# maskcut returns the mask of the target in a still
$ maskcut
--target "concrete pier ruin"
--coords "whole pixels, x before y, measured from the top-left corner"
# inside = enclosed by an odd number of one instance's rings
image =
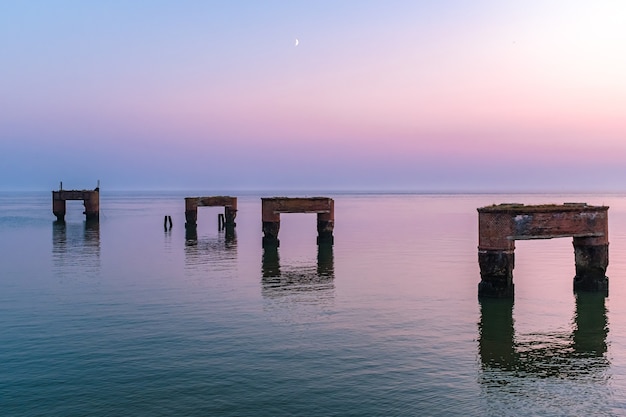
[[[608,206],[591,206],[584,203],[566,203],[562,205],[540,205],[502,204],[478,208],[479,226],[479,235],[478,256],[481,278],[478,288],[478,296],[505,298],[514,296],[513,276],[515,240],[546,239],[565,237],[573,237],[573,242],[576,273],[573,286],[575,291],[597,291],[608,292],[608,279],[605,274],[608,263]]]
[[[333,232],[334,228],[334,200],[326,197],[295,198],[281,197],[273,197],[271,198],[262,198],[262,229],[264,234],[263,239],[263,247],[279,247],[279,242],[278,235],[280,227],[280,213],[317,213],[317,244],[328,244],[332,245],[334,242]]]
[[[195,229],[197,226],[197,213],[198,207],[215,206],[219,207],[224,206],[224,229],[231,229],[236,226],[235,219],[237,212],[237,197],[225,196],[209,196],[207,197],[185,197],[185,214],[186,222],[185,227],[189,229]]]
[[[66,200],[82,200],[85,208],[84,213],[87,221],[99,221],[99,186],[93,190],[62,190],[62,183],[58,191],[52,191],[52,199],[53,213],[56,217],[58,222],[65,222],[66,206]]]

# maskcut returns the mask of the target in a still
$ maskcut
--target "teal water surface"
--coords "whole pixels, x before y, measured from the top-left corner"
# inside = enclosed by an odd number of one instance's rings
[[[616,195],[327,195],[335,199],[335,243],[332,248],[316,246],[316,217],[311,214],[282,214],[279,250],[263,252],[262,244],[260,195],[240,195],[235,234],[217,231],[218,208],[200,208],[196,237],[184,232],[184,197],[212,193],[101,193],[100,222],[86,225],[80,202],[69,202],[65,225],[54,224],[49,193],[0,193],[0,411],[3,416],[165,415],[188,416],[447,416],[626,415],[626,285],[626,196]],[[610,255],[608,296],[573,293],[574,260],[571,239],[516,242],[515,300],[478,300],[477,207],[501,202],[558,203],[574,201],[609,205]],[[163,216],[172,215],[173,229],[163,229]]]

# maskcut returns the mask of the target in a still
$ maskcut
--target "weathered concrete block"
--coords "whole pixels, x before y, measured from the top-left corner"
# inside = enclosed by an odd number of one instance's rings
[[[280,242],[279,243],[278,235],[280,228],[280,222],[262,221],[262,230],[264,235],[263,238],[263,247],[265,248],[278,247]]]
[[[514,293],[513,275],[512,274],[514,267],[514,255],[513,251],[482,250],[478,254],[478,259],[480,268],[481,278],[478,288],[478,293],[480,297],[493,297],[500,298],[513,297]]]
[[[575,291],[595,291],[608,292],[608,277],[605,276],[608,263],[608,244],[604,245],[577,245],[575,241],[574,246],[576,274],[573,283]]]

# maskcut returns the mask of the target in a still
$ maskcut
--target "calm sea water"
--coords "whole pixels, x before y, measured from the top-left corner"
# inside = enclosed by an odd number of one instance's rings
[[[119,194],[102,192],[100,222],[92,226],[84,223],[81,202],[69,202],[65,226],[53,224],[50,193],[0,193],[0,416],[97,416],[112,415],[159,416],[449,416],[626,415],[626,195],[328,195],[335,199],[335,246],[330,250],[318,250],[314,214],[282,214],[279,251],[263,253],[260,196],[240,196],[235,236],[217,231],[218,208],[200,208],[196,238],[185,235],[183,197],[208,193],[169,193]],[[552,203],[581,202],[608,205],[610,234],[609,297],[573,293],[574,260],[571,239],[516,242],[515,300],[478,300],[477,207],[501,202]],[[175,227],[164,232],[163,217],[171,214]]]

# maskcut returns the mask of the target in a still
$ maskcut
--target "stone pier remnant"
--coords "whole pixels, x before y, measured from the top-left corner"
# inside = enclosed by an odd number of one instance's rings
[[[608,263],[608,206],[591,206],[584,203],[566,203],[561,205],[552,204],[542,205],[502,204],[478,208],[479,232],[478,258],[481,276],[478,291],[479,296],[506,298],[514,296],[514,287],[512,273],[514,266],[515,240],[540,239],[547,239],[563,237],[573,237],[576,274],[574,278],[574,291],[597,291],[608,292],[608,279],[605,274]]]
[[[198,207],[207,206],[224,206],[224,216],[223,225],[221,220],[218,228],[232,229],[236,226],[235,219],[237,212],[237,197],[225,196],[210,196],[206,197],[185,197],[185,215],[186,221],[185,228],[197,228],[197,213]]]
[[[263,239],[263,247],[279,247],[279,242],[278,235],[280,227],[280,213],[317,213],[317,245],[328,244],[332,245],[334,242],[333,232],[334,228],[334,200],[326,197],[274,197],[270,198],[262,198],[262,229],[264,234]]]
[[[52,199],[53,213],[56,217],[58,222],[65,222],[66,206],[66,200],[82,200],[85,208],[84,213],[87,221],[99,221],[99,185],[93,190],[62,190],[62,182],[59,191],[52,191]]]

